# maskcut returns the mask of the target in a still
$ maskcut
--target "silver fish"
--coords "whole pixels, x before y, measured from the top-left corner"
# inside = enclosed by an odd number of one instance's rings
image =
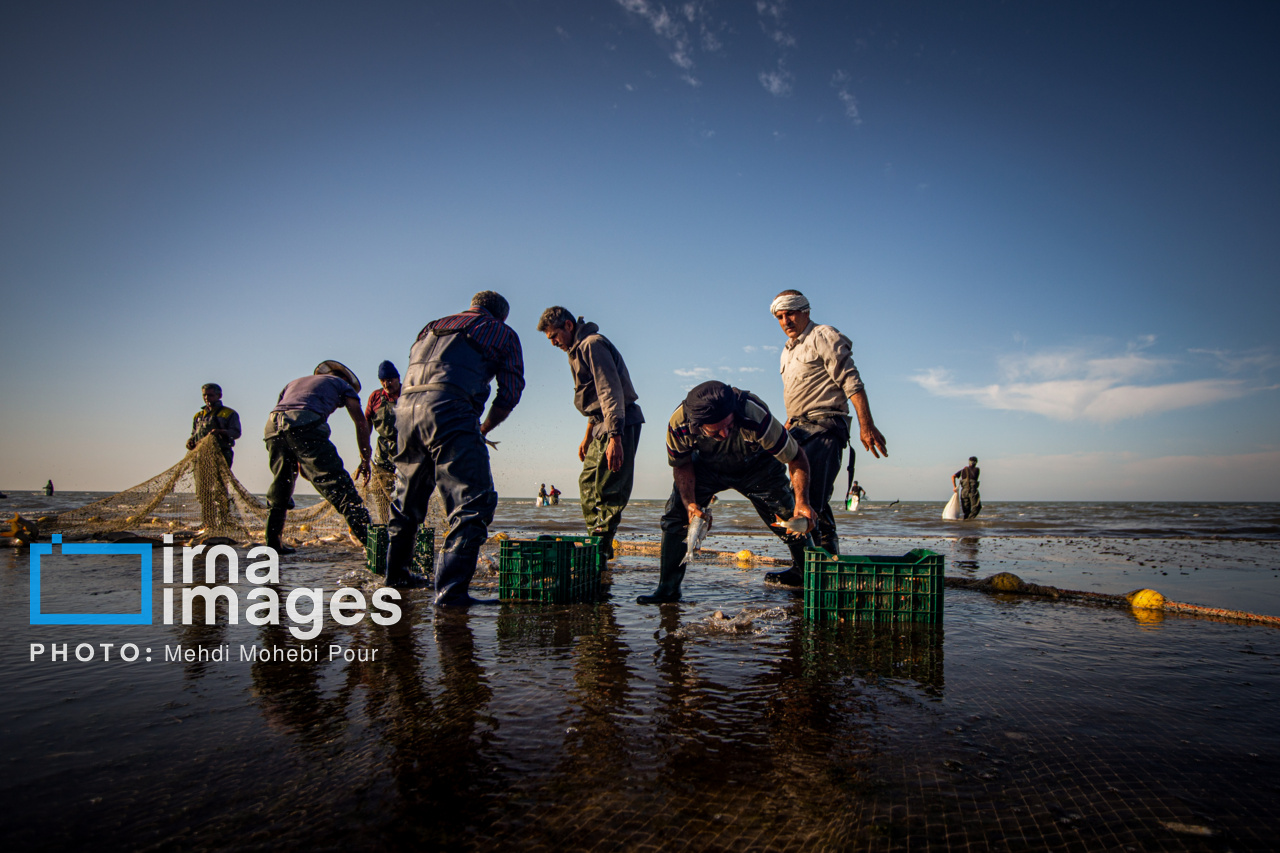
[[[706,507],[701,509],[703,515],[694,517],[690,520],[686,542],[686,554],[680,565],[686,565],[693,554],[700,549],[702,543],[708,534],[711,527],[712,520],[710,510],[711,504],[715,502],[714,496],[712,500]]]
[[[776,527],[783,528],[788,534],[802,536],[808,532],[809,528],[809,520],[802,516],[794,516],[790,519],[784,520],[780,516],[776,516],[776,520],[770,525]]]
[[[485,444],[497,450],[497,447],[500,442],[487,439],[482,437]]]

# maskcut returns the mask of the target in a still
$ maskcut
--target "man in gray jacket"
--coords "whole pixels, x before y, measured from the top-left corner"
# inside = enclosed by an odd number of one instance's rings
[[[614,345],[597,331],[599,326],[575,316],[563,306],[553,306],[542,313],[537,328],[553,345],[567,352],[575,389],[575,406],[588,420],[587,431],[577,453],[584,466],[579,480],[581,505],[589,535],[603,537],[603,554],[612,560],[614,537],[632,490],[636,450],[644,419],[623,358]]]

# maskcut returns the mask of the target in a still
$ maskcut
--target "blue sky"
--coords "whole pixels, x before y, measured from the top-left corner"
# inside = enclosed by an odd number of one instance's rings
[[[270,480],[259,430],[281,387],[328,357],[352,365],[370,391],[381,359],[403,363],[421,325],[463,308],[478,289],[504,292],[525,348],[528,387],[492,458],[501,495],[528,496],[544,481],[575,495],[581,432],[565,357],[532,328],[542,308],[560,303],[598,323],[625,355],[646,416],[635,495],[663,498],[671,487],[662,447],[664,423],[689,386],[712,376],[753,391],[781,412],[778,349],[785,339],[766,309],[779,289],[802,289],[817,319],[848,333],[891,457],[859,456],[859,478],[873,499],[946,499],[949,475],[972,453],[982,458],[986,500],[1280,500],[1280,356],[1275,325],[1280,313],[1280,71],[1273,4],[1095,3],[474,2],[468,3],[8,3],[0,14],[0,271],[5,307],[0,314],[0,488],[123,489],[179,460],[203,382],[218,381],[245,424],[234,470],[256,492]],[[332,421],[340,452],[355,466],[354,430],[342,414]]]

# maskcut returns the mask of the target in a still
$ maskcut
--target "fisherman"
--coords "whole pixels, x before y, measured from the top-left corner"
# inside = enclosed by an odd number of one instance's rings
[[[555,506],[559,504],[559,498],[562,492],[556,488],[554,484],[552,484],[549,494],[551,505]]]
[[[809,463],[803,450],[757,396],[713,380],[694,387],[670,418],[666,439],[668,460],[673,469],[674,486],[661,520],[660,580],[653,594],[638,596],[637,603],[649,604],[679,601],[688,547],[686,539],[691,519],[702,516],[713,495],[734,488],[750,500],[759,515],[783,541],[791,552],[793,565],[784,571],[766,574],[766,580],[791,585],[801,583],[805,547],[812,544],[808,532],[816,514],[808,502]],[[778,526],[793,517],[806,519],[803,532],[785,532]]]
[[[549,505],[549,498],[545,484],[541,484],[537,496],[537,506],[544,506]]]
[[[543,311],[537,327],[550,342],[567,353],[574,382],[575,406],[589,421],[577,454],[584,466],[579,481],[581,507],[589,535],[603,538],[602,554],[608,559],[614,558],[613,542],[623,512],[629,501],[634,481],[634,466],[638,443],[644,419],[623,358],[611,341],[599,333],[598,325],[575,316],[564,307],[554,306]]]
[[[877,458],[888,455],[885,438],[875,426],[862,380],[851,356],[851,340],[832,326],[814,323],[810,318],[810,303],[799,290],[785,290],[773,300],[770,309],[788,339],[781,353],[781,371],[784,388],[784,401],[788,416],[786,426],[806,453],[811,467],[810,490],[817,512],[816,544],[834,555],[840,552],[834,515],[830,507],[830,499],[841,468],[844,446],[849,443],[851,421],[848,404],[852,403],[859,423],[861,444]]]
[[[268,418],[264,434],[273,480],[267,491],[269,511],[266,529],[266,544],[280,553],[294,553],[281,540],[288,510],[294,508],[293,495],[299,471],[346,520],[354,537],[361,542],[365,541],[370,517],[330,437],[329,416],[339,408],[346,408],[354,424],[361,459],[356,475],[367,479],[370,473],[370,428],[360,408],[360,381],[349,368],[337,361],[327,360],[319,364],[312,375],[296,379],[285,386]]]
[[[49,479],[44,487],[44,494],[47,496],[53,496],[55,493],[54,485],[51,479]]]
[[[959,491],[963,519],[967,520],[978,516],[982,508],[979,492],[979,480],[980,470],[977,466],[977,456],[972,456],[968,460],[969,464],[952,475],[951,480],[954,492]],[[957,485],[957,479],[961,481],[958,489]]]
[[[424,327],[412,347],[397,415],[400,449],[395,459],[398,473],[388,532],[387,584],[400,587],[425,586],[428,582],[410,572],[417,530],[425,518],[431,493],[439,486],[449,527],[435,569],[436,605],[457,606],[496,602],[473,599],[468,589],[497,504],[485,436],[504,421],[518,403],[525,384],[519,336],[504,322],[510,313],[507,300],[497,293],[485,290],[475,295],[468,310],[433,321]],[[499,389],[482,424],[480,419],[495,376]]]
[[[851,485],[848,491],[849,497],[855,497],[862,501],[867,492],[858,483],[858,481],[854,480]]]
[[[193,450],[206,435],[213,435],[229,467],[232,463],[234,442],[241,436],[241,426],[238,413],[234,410],[221,404],[222,390],[217,383],[207,383],[202,386],[202,398],[205,404],[193,417],[191,435],[186,444],[187,450]]]
[[[397,436],[395,416],[396,405],[401,393],[401,383],[399,371],[390,360],[385,360],[378,365],[378,377],[382,387],[372,392],[365,407],[365,416],[376,435],[372,465],[372,486],[369,495],[378,517],[385,521],[389,511],[390,495],[394,488],[395,470],[394,457],[397,452]]]

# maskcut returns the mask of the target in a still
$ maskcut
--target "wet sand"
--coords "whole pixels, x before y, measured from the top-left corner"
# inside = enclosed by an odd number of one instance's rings
[[[947,589],[943,628],[817,630],[803,621],[796,594],[760,583],[761,570],[713,560],[691,566],[680,606],[641,607],[633,599],[656,582],[655,558],[625,555],[611,566],[612,597],[604,604],[543,607],[510,604],[453,615],[437,613],[424,593],[412,592],[399,625],[327,625],[316,640],[299,641],[281,627],[234,624],[135,627],[26,625],[26,564],[17,553],[0,556],[4,643],[2,716],[5,767],[0,835],[14,848],[198,849],[315,848],[583,849],[1102,849],[1171,850],[1268,849],[1280,823],[1280,735],[1273,721],[1280,692],[1280,630]],[[1188,592],[1170,597],[1217,603],[1237,572],[1253,587],[1277,584],[1274,543],[1165,541],[1161,543],[991,538],[947,541],[948,574],[982,576],[1004,570],[1069,589],[1084,580],[1124,590],[1177,576]],[[282,587],[370,584],[353,552],[315,548],[284,559]],[[153,662],[28,660],[28,643],[128,642],[155,649]],[[165,662],[158,651],[179,644],[189,648],[320,648],[319,662]],[[107,565],[89,569],[98,597],[126,594],[127,579]],[[902,553],[918,540],[880,539],[875,552]],[[373,660],[324,659],[330,645]],[[759,552],[769,552],[772,539],[746,539]]]

